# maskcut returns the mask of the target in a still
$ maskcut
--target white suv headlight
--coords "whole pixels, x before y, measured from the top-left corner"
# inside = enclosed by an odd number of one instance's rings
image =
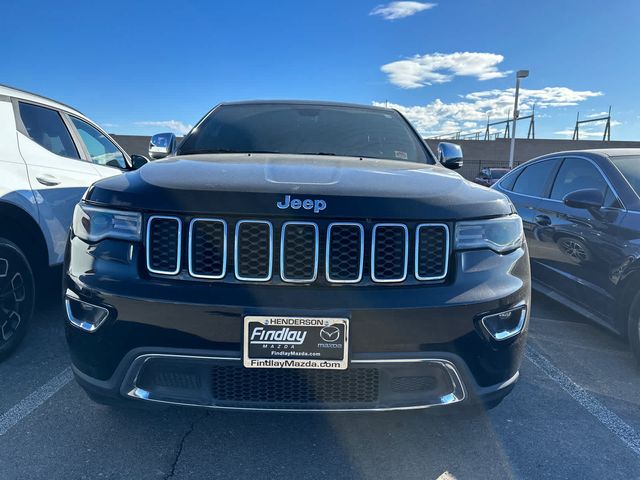
[[[96,242],[106,238],[139,241],[141,237],[141,231],[142,219],[140,213],[107,209],[91,206],[80,202],[75,208],[73,219],[73,231],[75,235],[86,241],[92,242]]]
[[[523,241],[523,230],[522,221],[520,217],[516,215],[486,220],[468,221],[457,223],[455,229],[455,248],[459,250],[478,249],[490,249],[500,253],[506,252],[514,249],[522,245]]]

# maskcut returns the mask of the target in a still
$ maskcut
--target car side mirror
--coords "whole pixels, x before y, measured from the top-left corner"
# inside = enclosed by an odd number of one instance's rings
[[[583,189],[574,191],[566,195],[563,199],[563,203],[572,208],[591,210],[589,209],[600,209],[604,203],[604,195],[599,189],[588,188],[590,189]]]
[[[445,167],[453,170],[461,168],[463,165],[463,157],[462,148],[456,144],[445,142],[438,143],[438,161]]]
[[[150,157],[153,159],[162,159],[175,151],[176,143],[176,138],[174,134],[167,132],[169,133],[160,133],[152,136],[149,144],[149,148],[148,152]]]
[[[146,164],[149,163],[149,159],[144,156],[140,155],[134,154],[129,158],[131,159],[132,167],[133,170],[136,170],[140,168]]]

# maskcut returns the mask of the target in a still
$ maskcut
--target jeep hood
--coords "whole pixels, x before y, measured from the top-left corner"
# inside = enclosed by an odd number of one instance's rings
[[[175,157],[150,163],[138,170],[99,181],[90,188],[85,197],[91,203],[144,211],[215,215],[240,215],[306,217],[341,219],[355,218],[441,220],[498,216],[512,213],[511,203],[503,194],[464,180],[461,176],[440,166],[393,160],[308,155],[236,154],[216,154]],[[299,200],[325,200],[326,208],[320,212],[298,208],[280,209],[275,203],[284,201],[286,195]]]

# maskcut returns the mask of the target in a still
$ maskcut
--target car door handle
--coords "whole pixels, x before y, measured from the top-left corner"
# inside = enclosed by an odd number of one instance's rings
[[[54,176],[49,174],[45,174],[40,176],[36,176],[37,181],[42,184],[46,186],[54,186],[60,184],[60,181]]]
[[[551,225],[551,220],[549,216],[545,215],[536,215],[534,218],[535,223],[541,226],[547,226]]]

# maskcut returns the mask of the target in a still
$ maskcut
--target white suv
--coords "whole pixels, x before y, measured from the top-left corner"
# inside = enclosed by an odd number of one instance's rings
[[[0,85],[0,360],[6,357],[19,343],[25,333],[34,308],[34,300],[39,289],[46,288],[49,268],[61,264],[74,208],[88,187],[95,181],[136,168],[147,162],[145,157],[128,155],[102,130],[78,111],[61,103],[30,93]]]

